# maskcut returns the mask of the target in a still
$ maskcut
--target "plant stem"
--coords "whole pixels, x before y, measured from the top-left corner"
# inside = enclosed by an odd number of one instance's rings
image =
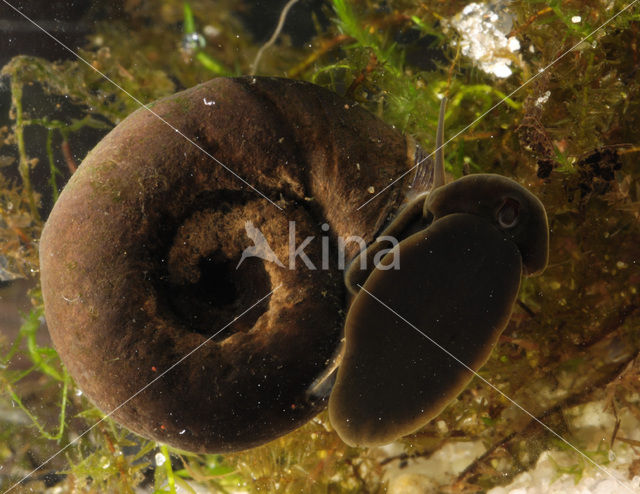
[[[23,184],[24,190],[28,199],[29,206],[31,214],[35,221],[40,222],[40,216],[38,211],[34,194],[31,183],[29,171],[29,161],[26,153],[26,149],[24,139],[24,128],[22,102],[22,85],[12,77],[11,84],[12,104],[15,110],[15,135],[19,153],[19,164],[18,168]]]
[[[46,146],[46,150],[48,158],[50,170],[50,176],[49,181],[52,191],[53,198],[54,204],[57,200],[59,195],[56,179],[58,171],[55,165],[52,146],[53,134],[53,129],[49,128],[47,133]]]
[[[166,445],[161,445],[160,449],[162,453],[166,459],[164,464],[167,477],[167,481],[170,494],[176,494],[175,485],[175,480],[173,471],[171,463],[170,454]]]

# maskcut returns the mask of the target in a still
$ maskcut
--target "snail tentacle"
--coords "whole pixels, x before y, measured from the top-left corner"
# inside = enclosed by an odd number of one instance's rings
[[[426,207],[426,201],[429,191],[413,196],[410,201],[399,209],[398,213],[376,238],[390,237],[400,241],[412,234],[425,228],[431,224],[432,217]],[[353,259],[345,272],[345,284],[351,298],[358,293],[360,287],[365,281],[375,267],[373,260],[383,249],[389,247],[383,242],[373,242],[357,255]],[[443,97],[441,101],[436,136],[436,148],[434,153],[435,157],[431,177],[432,182],[430,190],[434,190],[445,184],[444,153],[444,121],[447,98]],[[415,177],[426,168],[421,163],[426,160],[418,151],[415,158],[418,169]]]

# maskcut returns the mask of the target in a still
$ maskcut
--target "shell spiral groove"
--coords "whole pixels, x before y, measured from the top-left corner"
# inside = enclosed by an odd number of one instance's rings
[[[45,226],[41,241],[42,284],[48,326],[60,356],[81,389],[98,407],[135,432],[176,447],[199,452],[236,451],[261,444],[301,426],[326,405],[326,399],[310,400],[304,392],[326,366],[341,341],[345,307],[345,287],[333,254],[329,270],[290,269],[255,258],[246,259],[236,271],[242,250],[251,244],[244,231],[247,220],[261,231],[278,257],[286,263],[290,220],[295,222],[297,245],[308,236],[328,235],[319,227],[326,221],[333,249],[337,238],[358,235],[370,243],[387,218],[401,203],[409,178],[382,193],[376,205],[357,210],[370,196],[369,187],[379,190],[412,165],[412,147],[402,135],[362,109],[317,86],[302,82],[271,78],[218,78],[154,103],[150,109],[284,208],[282,213],[147,110],[140,109],[120,123],[92,150],[64,189]],[[122,403],[278,285],[280,289],[119,409]],[[316,241],[305,250],[310,259],[320,259],[320,244]]]

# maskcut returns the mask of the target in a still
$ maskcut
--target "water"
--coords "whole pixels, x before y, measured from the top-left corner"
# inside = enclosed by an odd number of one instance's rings
[[[297,2],[274,46],[264,50],[257,74],[300,78],[330,88],[412,138],[429,154],[433,149],[440,96],[448,97],[445,156],[449,181],[469,173],[497,173],[515,179],[542,200],[550,223],[550,261],[544,274],[523,280],[509,323],[479,374],[514,402],[477,378],[422,429],[383,448],[354,448],[343,443],[323,410],[330,385],[312,402],[305,397],[277,409],[265,408],[263,394],[254,419],[243,425],[246,438],[272,427],[281,417],[315,417],[297,429],[263,446],[243,451],[185,455],[137,435],[103,415],[140,389],[120,378],[101,413],[90,401],[96,391],[77,386],[62,366],[48,334],[40,284],[39,238],[55,201],[77,167],[105,135],[141,106],[221,75],[248,75],[260,47],[271,37],[285,2],[195,1],[191,3],[140,0],[105,5],[99,2],[11,3],[56,39],[48,36],[6,4],[0,5],[0,65],[4,65],[0,88],[0,381],[0,485],[4,493],[23,478],[26,486],[38,491],[86,486],[102,492],[175,486],[183,480],[206,492],[220,485],[232,492],[374,491],[386,482],[391,493],[443,489],[460,481],[491,492],[539,492],[553,488],[592,492],[637,490],[638,340],[640,254],[638,141],[639,111],[637,8],[616,1],[611,5],[573,4],[552,9],[523,2],[475,5],[501,33],[489,55],[465,48],[472,26],[461,23],[471,6],[430,2],[414,8],[403,3]],[[240,235],[217,239],[215,227],[225,221],[242,233],[247,218],[271,240],[267,221],[290,220],[186,143],[187,166],[195,166],[194,184],[214,174],[225,191],[199,195],[197,204],[212,230],[175,226],[137,249],[145,254],[160,250],[167,237],[185,239],[187,248],[221,242],[238,248],[230,268],[205,270],[212,275],[198,282],[200,254],[216,260],[220,254],[191,252],[181,267],[200,289],[185,289],[163,309],[150,299],[160,282],[155,267],[129,279],[148,289],[134,304],[141,314],[120,323],[122,327],[175,316],[173,308],[197,301],[198,325],[179,346],[166,345],[171,357],[134,371],[143,380],[160,379],[175,399],[145,391],[165,419],[148,422],[139,434],[195,442],[198,433],[184,423],[196,406],[181,412],[173,404],[188,396],[187,379],[206,384],[212,398],[220,381],[206,361],[180,380],[167,369],[228,322],[235,340],[241,340],[270,308],[312,303],[301,289],[287,291],[291,298],[273,299],[243,323],[241,313],[262,296],[279,266],[265,261],[237,275],[233,269],[247,241]],[[310,149],[330,155],[347,146],[332,135],[342,129],[340,122],[313,136],[325,113],[304,120],[309,139],[287,149],[291,174],[241,175],[290,214],[315,214],[308,231],[325,223],[324,215],[334,206],[352,235],[374,236],[378,231],[355,231],[355,223],[371,207],[381,226],[396,213],[413,174],[399,180],[397,195],[372,201],[360,211],[344,206],[356,186],[324,205],[305,177],[298,191],[296,177],[310,166],[301,156]],[[305,373],[290,370],[293,361],[314,359],[291,343],[289,361],[275,362],[276,381],[257,372],[264,356],[257,351],[225,368],[232,381],[256,373],[259,389],[270,389],[273,396]],[[216,120],[189,118],[189,137],[233,170],[248,170],[259,151],[244,154],[210,142],[204,123],[236,124],[249,117],[240,111],[236,115],[216,114]],[[139,183],[172,190],[162,175],[116,176],[122,188],[104,191],[99,180],[77,212],[88,211],[103,192],[112,199],[104,221],[128,200],[125,192]],[[74,285],[60,294],[74,315],[58,325],[73,327],[85,306],[90,321],[100,321],[116,303],[102,309],[88,303],[95,288],[110,287],[107,275],[91,286]],[[315,322],[339,328],[350,308],[337,267],[329,284],[314,295],[336,309]],[[145,362],[144,349],[124,343],[94,368],[116,373],[128,362]],[[313,342],[321,357],[307,385],[328,369],[341,334]],[[299,103],[292,98],[259,111],[286,123]],[[235,135],[246,150],[273,129],[257,125],[250,135]],[[361,192],[368,199],[397,177],[378,172],[380,184],[365,183]],[[273,146],[263,151],[265,157],[291,144],[291,136],[277,127]],[[69,277],[83,281],[96,272],[68,262]],[[205,98],[200,111],[224,111],[225,100]],[[362,133],[363,149],[374,149],[388,138]],[[72,238],[79,257],[93,247],[90,237]],[[336,169],[364,173],[373,165],[359,161],[349,169],[346,158]],[[157,210],[144,210],[144,186],[134,213],[150,219]],[[234,219],[231,206],[239,202],[255,217]],[[420,292],[421,286],[401,285],[396,290],[404,298]],[[441,301],[464,315],[469,300]],[[380,374],[406,363],[401,355],[393,355]],[[220,416],[206,417],[209,430],[220,430]],[[330,220],[329,248],[337,242],[338,230]],[[225,401],[230,416],[247,412]],[[291,184],[278,192],[270,178]],[[80,367],[69,366],[74,378],[82,380]],[[621,11],[618,16],[592,36],[587,35]],[[132,130],[132,140],[142,149],[140,134]],[[103,242],[107,248],[122,240],[114,237]],[[105,265],[109,276],[122,264]],[[177,263],[167,250],[165,264]],[[324,190],[339,190],[335,181]],[[401,409],[404,403],[382,404]]]

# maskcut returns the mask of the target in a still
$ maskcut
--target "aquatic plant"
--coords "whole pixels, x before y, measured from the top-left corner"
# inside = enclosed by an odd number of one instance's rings
[[[317,33],[305,47],[293,46],[286,35],[263,54],[261,73],[303,78],[331,88],[351,98],[432,149],[440,95],[448,95],[446,163],[455,178],[469,172],[498,172],[524,183],[545,203],[551,227],[551,260],[546,274],[524,283],[512,319],[481,375],[596,461],[605,464],[610,448],[636,448],[638,438],[620,437],[616,428],[606,431],[606,439],[595,443],[581,436],[568,419],[570,410],[601,399],[619,416],[630,414],[640,417],[638,363],[640,312],[640,176],[638,130],[640,126],[640,84],[638,80],[640,21],[637,9],[628,9],[584,42],[579,41],[628,4],[620,0],[605,4],[580,1],[511,2],[508,10],[521,50],[500,56],[511,59],[512,76],[496,80],[460,49],[460,37],[450,20],[464,8],[464,2],[438,3],[388,2],[334,0],[325,11],[330,23],[317,22]],[[96,140],[139,105],[93,69],[97,69],[144,103],[217,75],[202,60],[208,57],[233,74],[247,73],[259,47],[234,14],[233,2],[191,1],[187,8],[182,1],[151,2],[127,1],[127,17],[99,24],[79,53],[92,67],[78,60],[51,62],[33,57],[16,57],[1,71],[12,95],[11,125],[0,129],[0,212],[0,272],[3,281],[27,277],[35,283],[30,295],[32,306],[15,340],[0,339],[0,380],[2,384],[0,442],[0,487],[6,490],[63,447],[70,446],[25,481],[28,487],[59,485],[82,492],[131,492],[139,485],[153,485],[157,492],[169,492],[194,481],[215,491],[332,492],[382,492],[388,464],[410,464],[453,442],[478,440],[487,451],[441,489],[468,493],[501,484],[534,464],[541,452],[568,446],[478,378],[436,420],[404,440],[400,456],[383,459],[379,451],[350,448],[337,439],[324,413],[297,431],[257,449],[226,455],[192,455],[140,439],[101,416],[69,379],[54,350],[35,339],[44,330],[38,278],[37,241],[48,208],[82,156],[72,155],[84,131]],[[199,32],[206,41],[199,58],[181,48],[185,35]],[[557,465],[577,476],[594,467],[576,454],[575,466]],[[45,110],[33,107],[29,98],[42,91],[51,103]],[[576,47],[543,73],[539,72],[577,43]],[[637,464],[630,464],[629,478],[637,474]],[[523,88],[513,92],[535,74],[540,74]]]

